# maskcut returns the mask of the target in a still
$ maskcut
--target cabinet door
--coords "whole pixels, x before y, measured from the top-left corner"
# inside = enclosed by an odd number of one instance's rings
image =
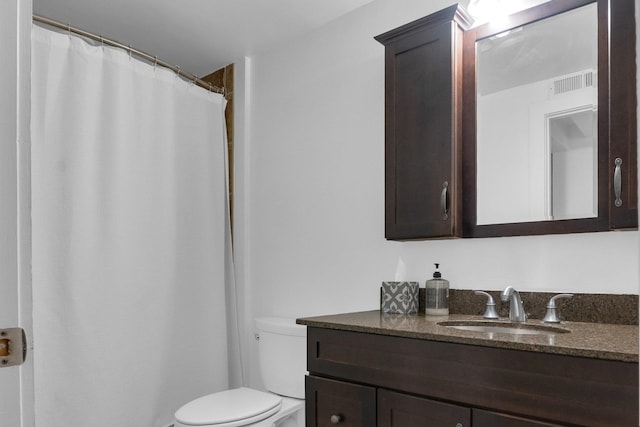
[[[354,427],[376,427],[376,422],[376,400],[376,392],[375,388],[322,378],[311,376],[307,376],[306,381],[306,427],[327,427],[331,426]]]
[[[454,405],[380,389],[378,393],[378,427],[417,427],[432,426],[471,427],[471,410],[465,407]]]
[[[607,169],[610,181],[609,189],[610,193],[609,200],[610,229],[638,227],[637,123],[636,114],[636,71],[634,1],[617,1],[610,4],[611,23],[610,36],[610,68],[609,117],[610,121],[609,136],[609,163]]]
[[[461,91],[460,86],[462,55],[462,30],[454,19],[460,12],[455,5],[442,11],[379,36],[375,39],[385,45],[385,233],[386,239],[410,239],[461,235],[461,171],[459,166],[461,129]]]
[[[473,409],[472,413],[473,415],[473,427],[561,427],[561,424],[550,423],[537,421],[493,412],[476,409]]]
[[[464,131],[463,162],[465,166],[463,174],[464,208],[463,237],[488,237],[518,235],[564,234],[569,233],[605,231],[611,229],[638,228],[638,203],[636,89],[636,32],[634,1],[588,0],[554,0],[510,16],[505,29],[489,24],[476,26],[465,33],[464,46]],[[576,196],[589,187],[580,183],[585,177],[580,178],[573,172],[568,175],[576,184],[573,189],[566,188],[555,193],[549,184],[554,176],[559,177],[563,171],[553,172],[554,166],[547,156],[544,161],[550,168],[544,176],[523,178],[523,183],[507,190],[496,187],[495,183],[518,180],[506,178],[510,173],[500,167],[502,162],[509,163],[513,173],[516,169],[513,153],[509,154],[507,147],[513,146],[511,132],[504,145],[491,141],[492,150],[487,150],[486,140],[478,139],[480,129],[501,129],[503,124],[498,117],[489,121],[478,109],[478,90],[482,76],[477,75],[477,64],[482,62],[476,42],[489,40],[508,29],[540,24],[544,21],[558,23],[565,13],[572,13],[588,3],[596,3],[598,16],[597,49],[598,66],[595,80],[590,83],[597,87],[597,174],[596,178],[597,196],[594,214],[576,214],[573,219],[545,219],[538,214],[538,220],[527,221],[516,217],[491,220],[488,215],[478,215],[479,209],[498,215],[505,203],[514,203],[508,196],[512,194],[528,195],[530,201],[536,198],[530,190],[538,186],[538,193],[547,192],[547,203],[553,204],[554,195],[564,202]],[[492,175],[500,178],[484,185],[478,177]],[[526,68],[550,70],[545,64],[531,64]],[[519,168],[527,167],[535,156],[530,156]],[[494,195],[504,193],[502,199],[487,196],[490,192]],[[488,157],[498,161],[493,164],[484,164]],[[507,37],[500,42],[505,46],[510,43]],[[541,187],[542,178],[550,182]],[[565,190],[573,197],[561,196]],[[546,56],[538,52],[536,60]],[[547,215],[551,215],[551,209],[547,206]],[[557,160],[564,155],[558,152]],[[556,57],[552,62],[558,64]],[[519,33],[518,38],[525,37]]]

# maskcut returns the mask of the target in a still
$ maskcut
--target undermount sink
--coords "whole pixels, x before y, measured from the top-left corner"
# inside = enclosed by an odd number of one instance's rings
[[[438,323],[438,325],[452,328],[460,330],[481,332],[490,333],[496,333],[518,335],[548,335],[568,333],[569,331],[565,329],[551,326],[547,326],[534,324],[498,322],[474,321],[445,321]]]

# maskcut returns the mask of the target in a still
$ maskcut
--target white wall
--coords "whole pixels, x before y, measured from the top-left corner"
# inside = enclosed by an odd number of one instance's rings
[[[313,33],[250,59],[248,72],[249,102],[239,122],[246,131],[245,139],[236,142],[240,156],[238,174],[246,184],[236,192],[242,218],[235,223],[244,239],[236,253],[242,277],[238,284],[250,299],[245,307],[245,320],[262,315],[307,316],[378,308],[380,281],[393,279],[399,258],[407,265],[407,279],[423,282],[431,276],[434,262],[441,262],[443,275],[451,281],[452,288],[498,290],[510,284],[521,290],[638,294],[638,235],[636,231],[565,235],[405,242],[393,242],[384,240],[384,47],[373,40],[373,36],[446,7],[453,2],[445,0],[377,0]],[[258,384],[254,356],[247,373],[250,384]],[[244,337],[251,348],[252,325],[248,322]]]

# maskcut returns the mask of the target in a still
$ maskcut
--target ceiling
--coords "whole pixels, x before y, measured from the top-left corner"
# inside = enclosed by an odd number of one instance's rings
[[[597,10],[595,2],[564,13],[511,30],[498,35],[480,40],[477,45],[478,59],[478,92],[484,95],[518,86],[587,70],[598,70],[597,55]]]
[[[337,18],[374,0],[147,0],[33,0],[34,13],[117,41],[156,56],[163,61],[179,66],[184,70],[199,76],[204,76],[244,56],[254,55],[288,39],[294,38],[320,27]]]

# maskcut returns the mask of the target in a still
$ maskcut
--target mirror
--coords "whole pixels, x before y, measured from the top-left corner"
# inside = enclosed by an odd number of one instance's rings
[[[500,21],[475,26],[464,32],[462,95],[462,237],[482,237],[590,232],[638,227],[637,211],[636,64],[634,2],[602,0],[551,0],[504,18]]]
[[[476,41],[476,162],[477,225],[547,221],[598,217],[598,103],[597,4],[593,3],[480,39]]]

